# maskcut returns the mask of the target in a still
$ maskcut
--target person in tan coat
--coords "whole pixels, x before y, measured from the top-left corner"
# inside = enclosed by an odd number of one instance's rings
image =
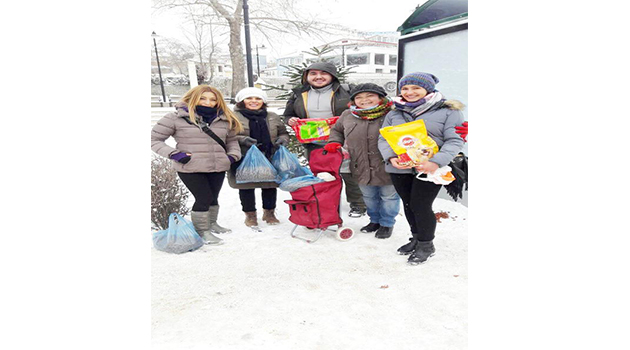
[[[385,170],[385,165],[382,157],[378,150],[379,130],[383,123],[384,117],[390,110],[392,103],[383,88],[373,83],[359,84],[352,88],[350,96],[351,104],[350,109],[343,112],[336,124],[332,127],[328,143],[324,148],[328,151],[336,151],[344,145],[350,155],[350,170],[352,175],[356,180],[362,193],[370,220],[369,224],[361,228],[361,232],[368,233],[376,232],[374,237],[382,239],[389,238],[392,234],[395,219],[400,209],[400,198],[395,189],[389,176]]]
[[[222,244],[223,240],[212,234],[232,231],[217,224],[219,209],[218,197],[225,177],[225,172],[230,169],[230,165],[241,158],[241,151],[236,135],[243,130],[242,124],[227,106],[221,93],[215,88],[205,85],[199,85],[189,90],[175,106],[176,112],[169,113],[159,120],[151,132],[151,147],[154,152],[163,157],[171,159],[179,177],[195,198],[195,202],[192,208],[191,219],[197,232],[207,244]],[[175,148],[169,146],[164,141],[173,136],[176,142]]]
[[[267,94],[263,90],[253,87],[248,87],[238,92],[235,98],[237,103],[234,109],[236,116],[243,126],[243,130],[236,136],[244,156],[253,145],[258,147],[269,159],[281,144],[285,146],[289,143],[289,135],[285,125],[277,114],[267,110]],[[228,174],[228,182],[230,187],[239,189],[239,193],[242,209],[245,214],[245,224],[249,227],[258,227],[255,194],[255,189],[260,188],[262,193],[263,221],[270,225],[274,225],[280,223],[275,214],[278,184],[274,182],[262,182],[237,184],[234,173],[240,162],[236,162]]]

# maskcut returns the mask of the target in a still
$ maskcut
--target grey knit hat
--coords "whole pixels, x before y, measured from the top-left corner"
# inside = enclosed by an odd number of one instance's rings
[[[355,86],[351,89],[350,94],[350,99],[353,100],[357,94],[364,92],[371,92],[377,94],[381,97],[383,97],[387,96],[387,94],[385,90],[380,86],[376,84],[372,83],[363,83]]]
[[[309,70],[320,70],[328,73],[332,75],[333,76],[333,80],[337,80],[338,82],[337,74],[338,74],[336,66],[332,63],[328,62],[320,62],[322,61],[313,63],[307,67],[304,71],[302,78],[302,84],[306,84],[307,82],[307,75]]]

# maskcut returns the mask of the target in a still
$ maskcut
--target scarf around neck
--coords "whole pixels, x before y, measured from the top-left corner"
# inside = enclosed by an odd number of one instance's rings
[[[203,106],[198,104],[195,108],[195,113],[201,116],[204,122],[208,123],[206,124],[211,124],[214,119],[219,116],[219,110],[216,108]]]
[[[432,93],[427,95],[419,101],[413,102],[407,102],[398,97],[394,98],[394,105],[396,109],[406,112],[412,115],[414,119],[430,109],[445,98],[443,96],[438,90]]]
[[[257,140],[258,147],[268,158],[271,157],[273,151],[273,147],[266,119],[267,117],[267,110],[265,109],[254,110],[244,109],[240,109],[239,111],[243,116],[249,120],[249,136]]]
[[[372,107],[361,109],[354,105],[350,105],[351,113],[354,117],[359,118],[365,120],[373,120],[379,118],[383,116],[389,112],[393,102],[390,98],[386,96],[385,101],[381,101],[379,105]]]

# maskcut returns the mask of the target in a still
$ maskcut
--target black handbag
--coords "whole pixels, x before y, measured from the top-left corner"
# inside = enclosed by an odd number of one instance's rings
[[[463,192],[464,190],[468,191],[468,163],[467,165],[468,157],[464,153],[460,152],[449,164],[452,170],[452,173],[456,180],[445,186],[446,191],[453,199],[456,202],[458,198],[463,198]]]

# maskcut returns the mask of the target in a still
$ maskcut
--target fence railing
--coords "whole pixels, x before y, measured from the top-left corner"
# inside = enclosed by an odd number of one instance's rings
[[[153,95],[152,97],[151,120],[151,126],[153,127],[159,119],[168,113],[175,111],[174,105],[179,99],[160,105],[161,102],[158,101],[158,105],[153,105]],[[282,113],[285,106],[286,106],[287,100],[271,100],[267,102],[267,104],[269,109],[273,109],[277,113]],[[231,108],[234,105],[230,105],[229,101],[226,101]]]
[[[182,95],[175,95],[171,94],[166,97],[166,101],[163,101],[162,95],[151,95],[151,107],[172,107],[181,99]],[[286,106],[287,100],[269,100],[267,103],[268,107],[280,108]],[[230,99],[225,99],[226,103],[231,103]]]

